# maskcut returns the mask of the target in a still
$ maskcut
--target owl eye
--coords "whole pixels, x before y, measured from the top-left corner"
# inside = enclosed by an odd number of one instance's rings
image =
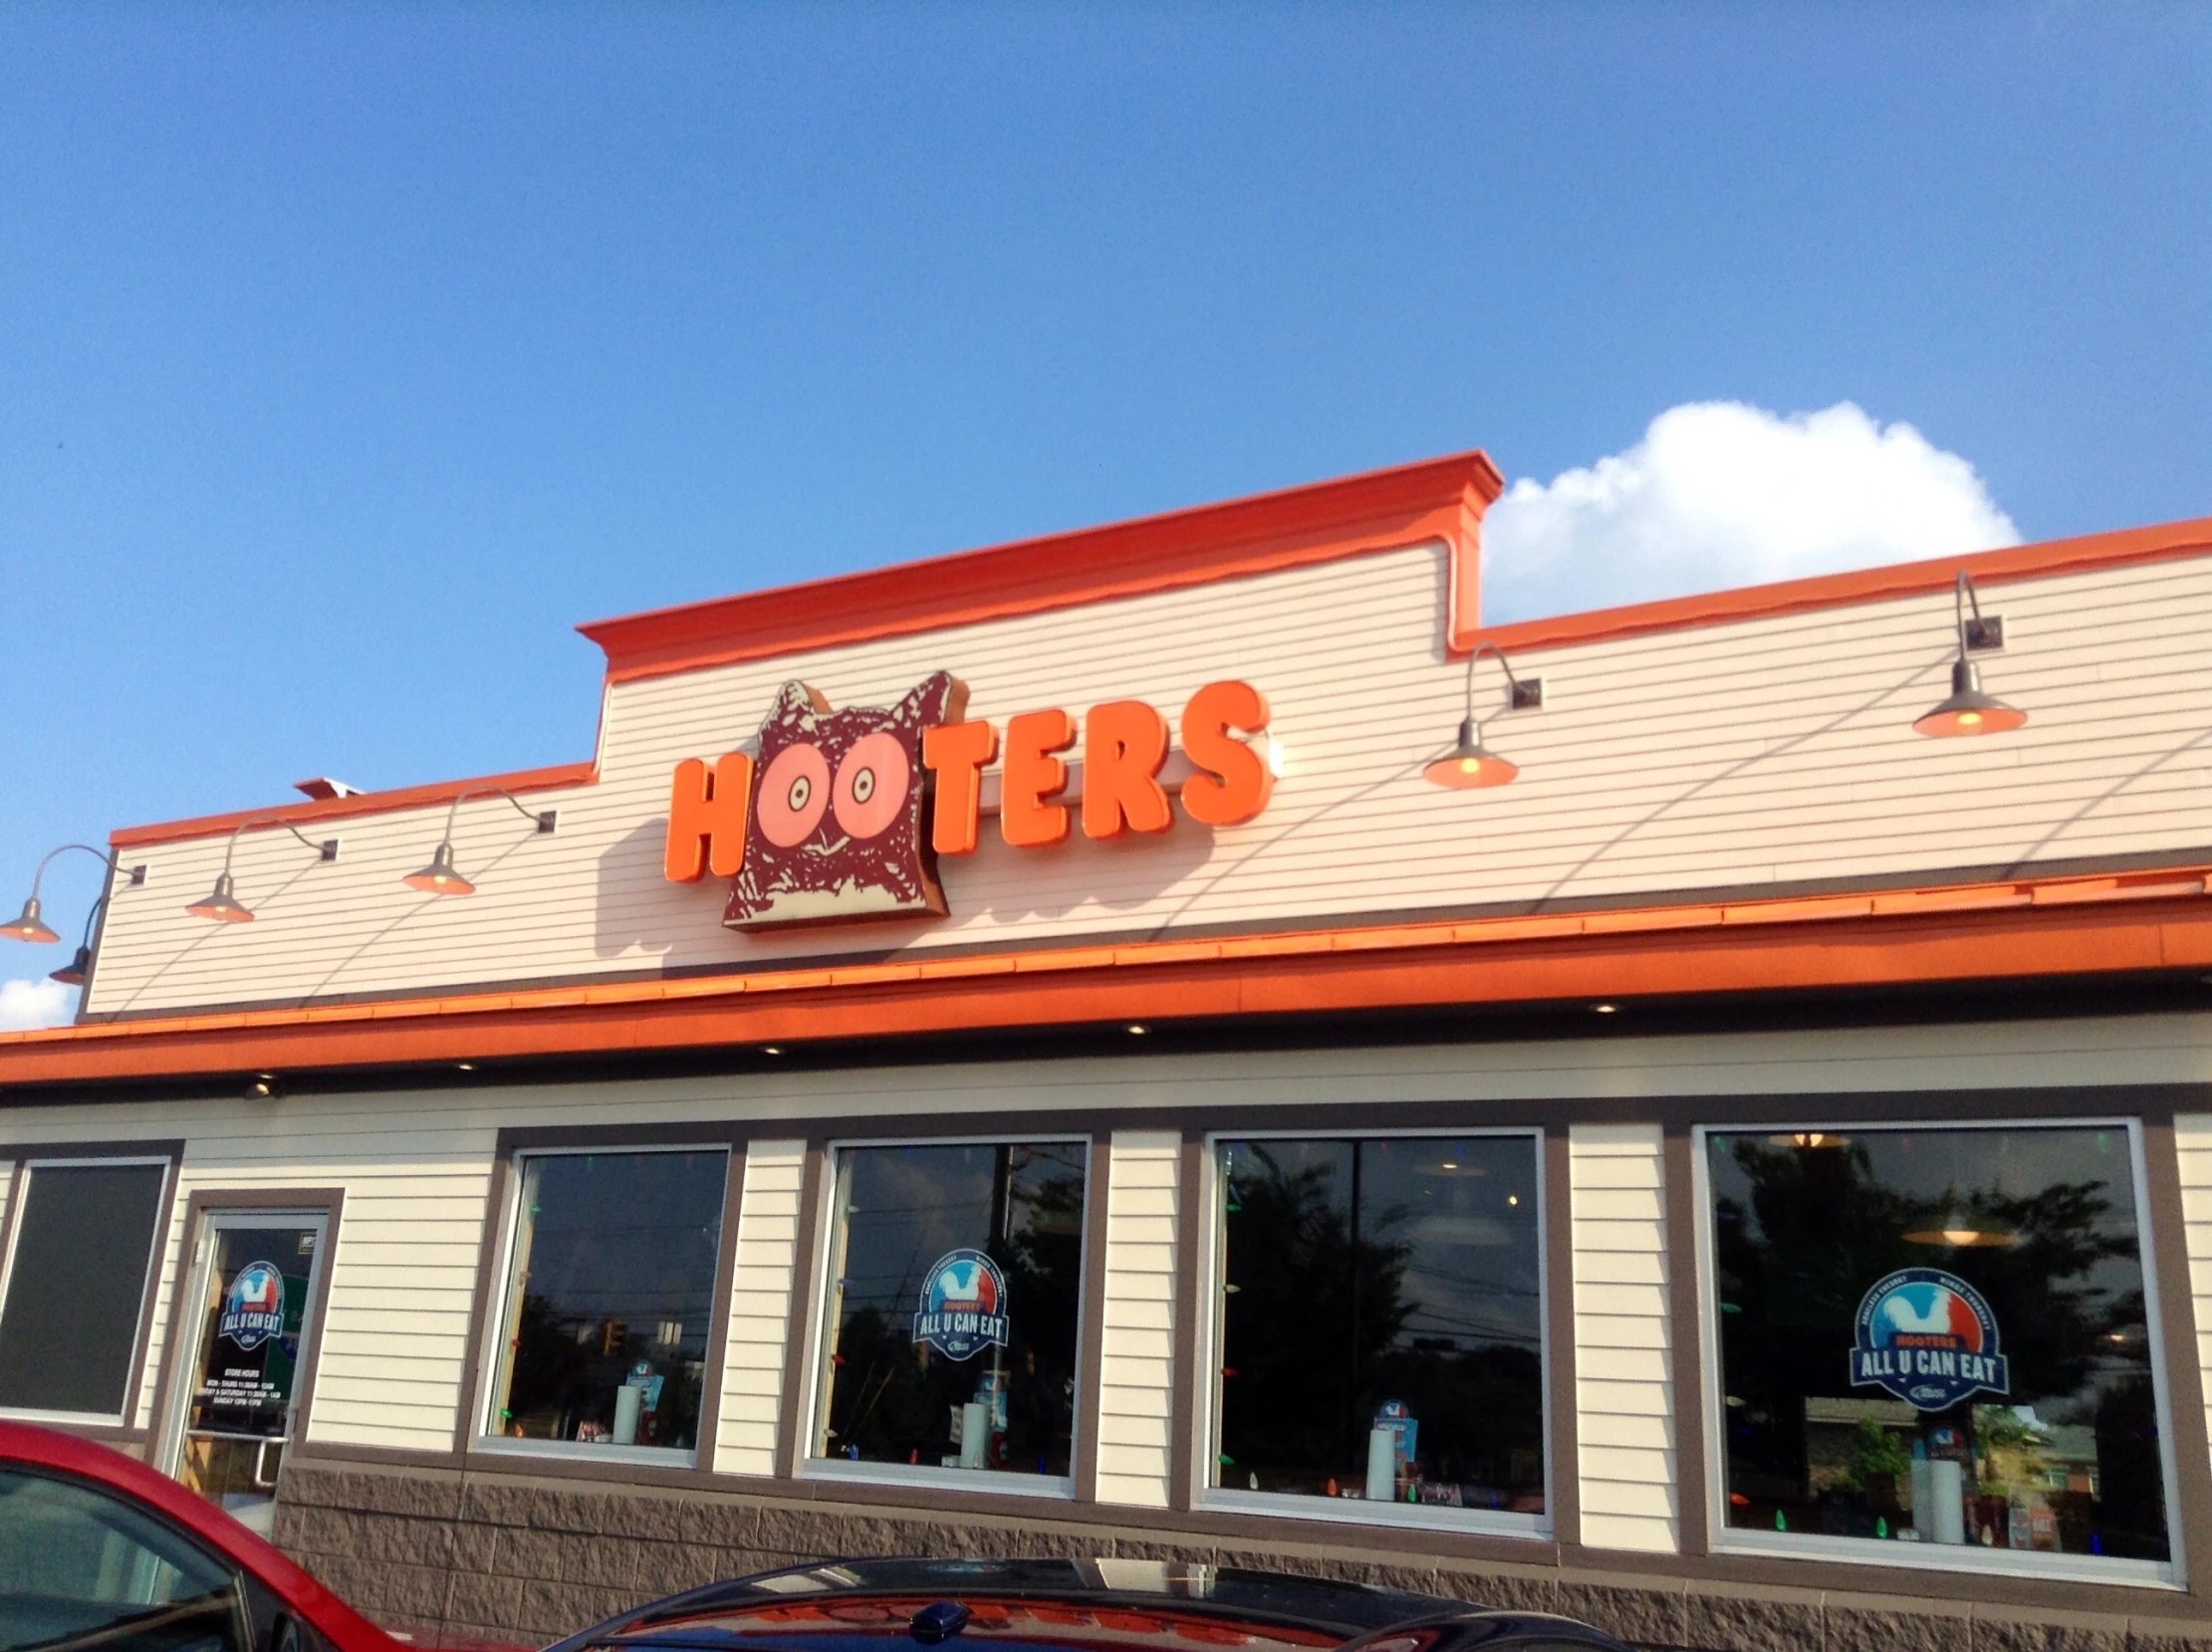
[[[778,846],[791,847],[805,840],[816,828],[829,803],[830,779],[827,760],[816,745],[804,743],[786,747],[770,761],[759,785],[756,808],[759,826],[764,836]]]
[[[885,830],[902,813],[911,782],[906,750],[897,737],[879,730],[860,738],[841,760],[832,803],[840,827],[856,839],[871,838]]]

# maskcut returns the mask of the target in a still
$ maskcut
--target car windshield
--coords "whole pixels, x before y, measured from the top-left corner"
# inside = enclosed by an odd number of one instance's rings
[[[0,1469],[0,1652],[24,1648],[66,1649],[89,1639],[120,1646],[111,1632],[121,1625],[134,1625],[127,1645],[154,1649],[229,1649],[237,1644],[237,1596],[233,1572],[157,1521],[121,1498],[77,1483],[11,1469]]]
[[[989,1643],[1000,1652],[1028,1649],[1243,1647],[1259,1652],[1334,1646],[1358,1633],[1424,1615],[1445,1603],[1433,1597],[1319,1579],[1133,1559],[973,1561],[886,1559],[798,1568],[691,1591],[614,1626],[598,1643],[665,1646],[780,1645],[816,1652],[858,1652],[888,1637],[906,1638],[913,1613],[936,1600],[957,1599],[971,1614],[959,1638]]]

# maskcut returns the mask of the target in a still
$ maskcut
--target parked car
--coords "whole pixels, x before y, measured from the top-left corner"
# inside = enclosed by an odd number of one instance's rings
[[[1572,1619],[1362,1585],[1259,1571],[1135,1559],[939,1560],[885,1558],[798,1566],[698,1588],[631,1610],[558,1644],[551,1652],[672,1652],[692,1648],[722,1652],[887,1652],[901,1644],[939,1645],[957,1637],[978,1652],[1200,1652],[1213,1647],[1268,1652],[1629,1652],[1622,1642]]]
[[[110,1447],[44,1428],[0,1421],[0,1652],[36,1647],[41,1652],[421,1652],[420,1647],[379,1629],[238,1521],[175,1482]]]

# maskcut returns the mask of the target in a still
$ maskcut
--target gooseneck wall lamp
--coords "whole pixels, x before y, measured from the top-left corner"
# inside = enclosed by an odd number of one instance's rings
[[[39,892],[47,866],[60,854],[73,851],[91,854],[102,862],[108,874],[102,891],[87,914],[83,938],[70,964],[52,972],[50,978],[67,985],[83,986],[91,970],[93,928],[107,902],[119,870],[114,853],[80,843],[69,843],[52,850],[41,861],[35,873],[32,890],[16,919],[0,927],[0,936],[39,945],[59,940],[59,934],[44,920]],[[145,882],[144,865],[128,867],[127,881],[134,886]]]
[[[1963,737],[2001,733],[2019,728],[2028,721],[2028,714],[1982,690],[1978,666],[1968,657],[1973,650],[2001,648],[2003,636],[2001,617],[1984,618],[1979,607],[1978,595],[1968,572],[1960,570],[1953,592],[1959,653],[1952,667],[1952,694],[1913,722],[1914,731],[1929,737]]]
[[[0,928],[0,937],[41,944],[57,941],[60,937],[43,919],[40,891],[46,869],[58,855],[74,851],[91,854],[101,861],[108,870],[111,885],[118,869],[114,854],[83,843],[68,843],[51,850],[41,860],[35,873],[32,889],[18,916]],[[143,883],[146,869],[141,865],[129,868],[129,881],[134,885]]]
[[[1518,776],[1518,766],[1486,748],[1475,712],[1475,680],[1477,664],[1485,656],[1496,658],[1508,682],[1505,709],[1530,709],[1543,705],[1542,678],[1518,678],[1503,652],[1495,644],[1485,641],[1468,654],[1465,711],[1453,750],[1424,766],[1423,777],[1432,784],[1451,789],[1480,789],[1508,784]]]
[[[471,799],[496,796],[505,800],[519,815],[533,823],[537,833],[550,834],[557,828],[558,811],[531,812],[510,793],[500,787],[479,787],[464,791],[453,799],[440,840],[429,863],[402,879],[403,884],[423,892],[438,895],[467,895],[475,892],[477,886],[456,868],[452,838],[456,817],[462,803]]]
[[[212,921],[234,923],[253,921],[255,914],[238,900],[231,868],[236,845],[241,835],[255,826],[280,826],[308,847],[316,849],[321,862],[332,862],[339,858],[339,840],[335,838],[318,840],[309,838],[288,821],[276,816],[253,817],[240,823],[230,834],[221,871],[210,894],[185,908],[189,914]]]

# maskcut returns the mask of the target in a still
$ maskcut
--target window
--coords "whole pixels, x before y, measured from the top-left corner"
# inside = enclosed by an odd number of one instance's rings
[[[1083,1259],[1088,1151],[1080,1142],[856,1146],[838,1151],[822,1412],[813,1449],[818,1459],[928,1470],[1044,1477],[1064,1490],[1071,1468]]]
[[[1820,1546],[1894,1563],[1962,1563],[2028,1571],[2160,1570],[2169,1560],[2167,1458],[2155,1323],[2142,1253],[2137,1144],[2127,1125],[1824,1128],[1711,1131],[1705,1136],[1712,1319],[1720,1352],[1715,1420],[1725,1439],[1725,1525],[1731,1546]]]
[[[242,1652],[251,1644],[239,1576],[145,1513],[109,1493],[70,1481],[0,1468],[0,1649],[85,1645],[176,1648],[180,1652]]]
[[[1218,1292],[1213,1501],[1232,1504],[1264,1498],[1268,1507],[1340,1518],[1420,1521],[1538,1531],[1546,1513],[1542,1247],[1536,1137],[1523,1134],[1225,1140],[1217,1142]]]
[[[718,1149],[527,1153],[519,1157],[519,1192],[491,1433],[519,1441],[562,1442],[609,1449],[691,1453],[697,1444],[728,1168],[727,1150]]]
[[[0,1408],[123,1420],[136,1357],[168,1173],[166,1160],[31,1162],[18,1180],[21,1202],[0,1309]]]

